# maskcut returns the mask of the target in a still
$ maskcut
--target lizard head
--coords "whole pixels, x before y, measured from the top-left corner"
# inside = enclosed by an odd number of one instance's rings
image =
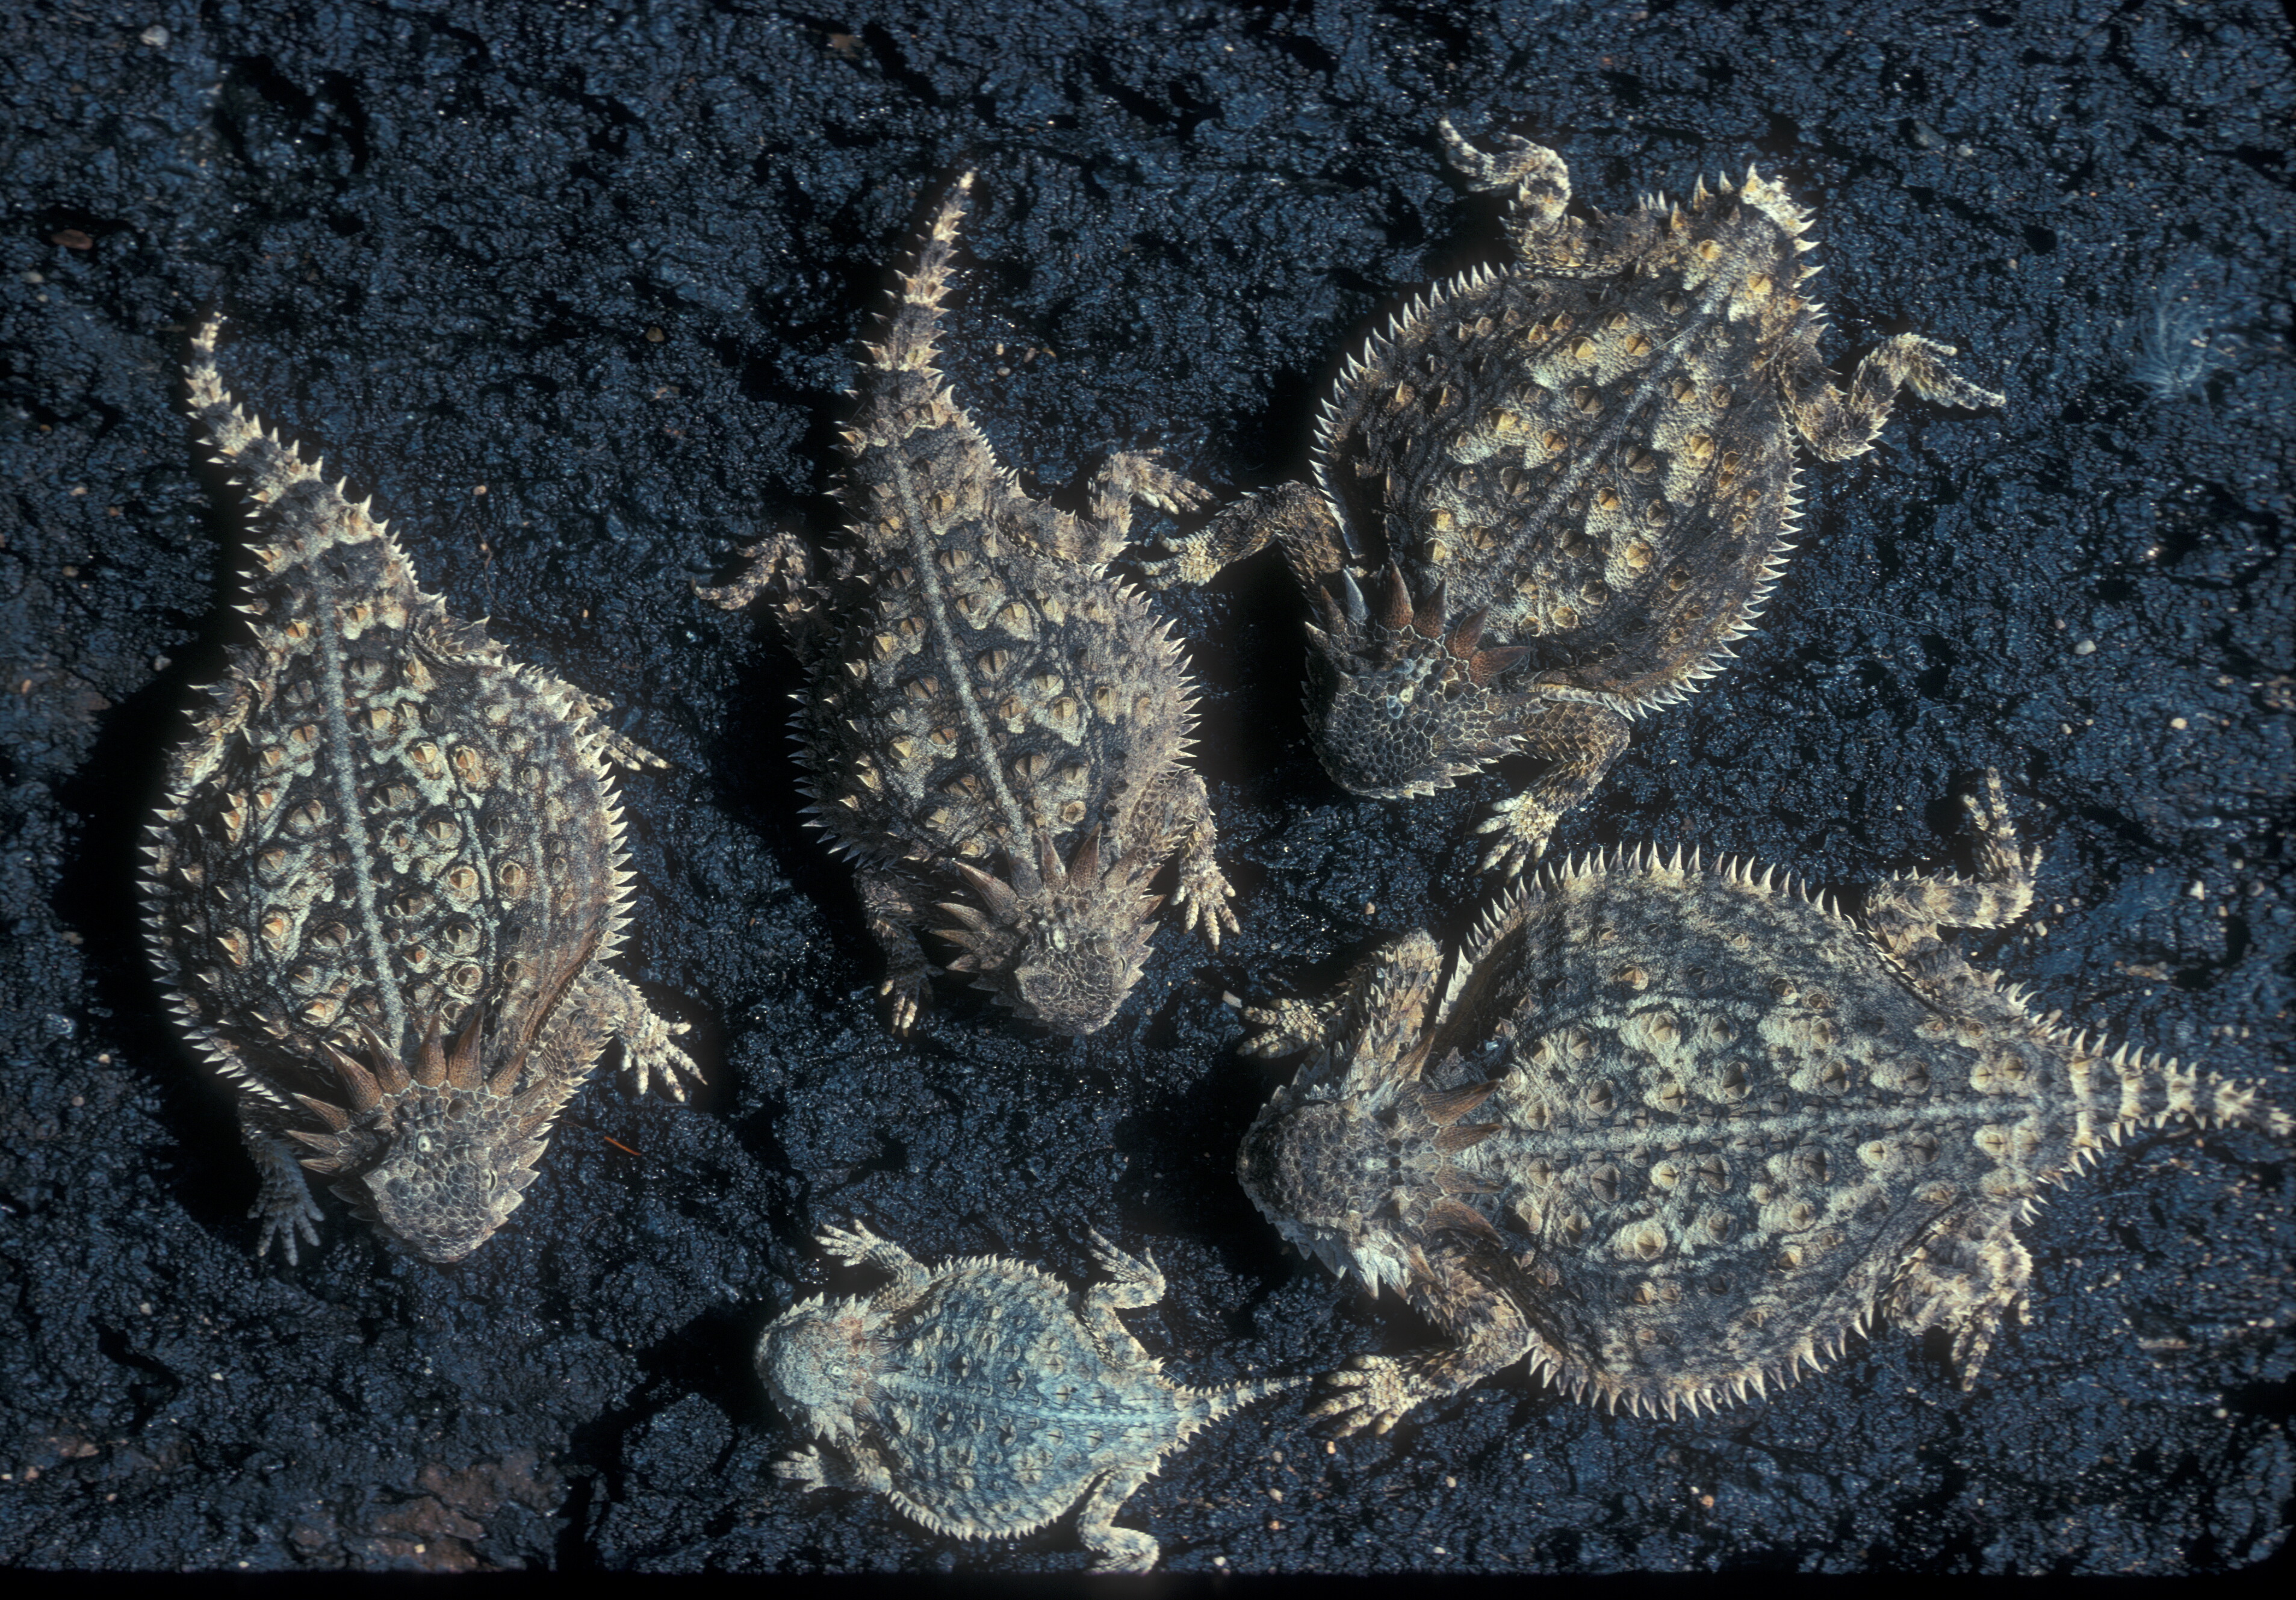
[[[884,1364],[874,1333],[879,1321],[865,1299],[814,1297],[797,1303],[767,1327],[756,1351],[756,1367],[775,1404],[791,1421],[810,1434],[844,1441],[857,1436],[856,1406],[862,1403]]]
[[[1391,939],[1359,962],[1319,1044],[1293,1083],[1277,1090],[1257,1117],[1238,1150],[1237,1178],[1253,1202],[1287,1240],[1342,1277],[1353,1276],[1370,1288],[1405,1289],[1425,1267],[1421,1248],[1435,1231],[1490,1231],[1473,1207],[1456,1198],[1485,1186],[1457,1163],[1459,1155],[1502,1130],[1496,1122],[1464,1123],[1497,1088],[1497,1080],[1464,1081],[1469,1072],[1453,1051],[1431,1081],[1426,1071],[1444,957],[1435,940],[1423,931]]]
[[[525,1056],[521,1050],[489,1079],[480,1065],[484,1008],[476,1007],[451,1046],[442,1045],[435,1013],[409,1066],[369,1030],[365,1037],[372,1070],[327,1040],[319,1048],[344,1090],[348,1105],[308,1095],[295,1096],[320,1127],[285,1130],[311,1151],[301,1161],[312,1172],[336,1177],[332,1188],[360,1214],[381,1227],[393,1246],[436,1265],[459,1261],[485,1242],[521,1202],[564,1093],[549,1083],[514,1092]]]
[[[964,952],[948,966],[972,974],[975,985],[993,994],[1022,1017],[1066,1038],[1087,1035],[1108,1023],[1141,976],[1160,900],[1144,890],[1153,864],[1128,855],[1103,866],[1096,829],[1081,841],[1064,867],[1048,841],[1042,845],[1037,870],[1007,883],[960,861],[958,870],[980,902],[978,907],[954,901],[941,906],[960,925],[939,931]]]
[[[1526,653],[1523,646],[1479,649],[1484,619],[1477,611],[1446,633],[1445,600],[1440,582],[1415,609],[1400,567],[1390,562],[1376,612],[1366,603],[1354,575],[1342,568],[1323,598],[1324,627],[1310,625],[1311,659],[1308,711],[1318,754],[1331,777],[1350,792],[1384,800],[1429,794],[1484,767],[1508,751],[1523,726],[1543,702],[1536,693],[1505,689],[1497,680]]]

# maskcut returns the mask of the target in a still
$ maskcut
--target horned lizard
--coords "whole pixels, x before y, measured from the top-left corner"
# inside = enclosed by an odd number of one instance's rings
[[[1136,454],[1112,455],[1091,484],[1087,513],[1078,518],[1026,494],[947,388],[934,364],[957,228],[972,184],[966,174],[939,205],[875,343],[865,346],[857,414],[842,435],[850,461],[836,488],[851,530],[825,569],[800,539],[785,533],[753,549],[744,575],[704,596],[732,610],[766,592],[809,677],[797,723],[815,818],[857,864],[864,909],[889,965],[882,987],[896,1032],[909,1030],[926,993],[927,964],[914,932],[937,900],[958,956],[948,964],[1025,1017],[1062,1035],[1087,1035],[1107,1023],[1139,977],[1160,901],[1147,888],[1164,858],[1178,852],[1177,900],[1189,925],[1213,946],[1235,924],[1201,776],[1180,765],[1193,694],[1177,644],[1138,593],[1115,580],[1108,564],[1127,545],[1133,499],[1175,511],[1203,501],[1198,488]]]
[[[694,1066],[629,981],[604,964],[621,939],[629,892],[620,810],[604,764],[662,765],[597,719],[609,704],[508,658],[480,625],[458,622],[426,592],[387,528],[232,399],[214,363],[219,318],[196,332],[187,378],[197,421],[250,502],[254,571],[243,603],[252,628],[170,759],[144,878],[149,948],[183,1030],[236,1091],[242,1136],[260,1173],[258,1255],[279,1237],[291,1263],[321,1216],[303,1173],[316,1171],[394,1244],[433,1263],[458,1260],[484,1242],[521,1202],[554,1117],[586,1078],[608,1039],[619,1037],[640,1093],[654,1072],[676,1097]]]
[[[793,1306],[766,1330],[756,1352],[758,1373],[785,1416],[827,1444],[786,1456],[775,1470],[797,1484],[877,1490],[927,1529],[966,1539],[1023,1534],[1047,1524],[1082,1497],[1078,1535],[1102,1569],[1148,1571],[1160,1555],[1156,1539],[1111,1520],[1162,1460],[1203,1426],[1234,1409],[1304,1382],[1297,1378],[1253,1381],[1211,1391],[1171,1384],[1115,1313],[1159,1302],[1167,1287],[1159,1268],[1091,1234],[1094,1258],[1113,1278],[1078,1294],[1037,1268],[1004,1258],[964,1258],[931,1269],[859,1223],[819,1233],[817,1243],[849,1264],[871,1263],[894,1280],[870,1297],[811,1298]]]
[[[2021,853],[1997,780],[1985,805],[1972,803],[1978,874],[1902,876],[1868,890],[1859,920],[1754,866],[1626,852],[1543,871],[1486,916],[1441,982],[1442,954],[1423,931],[1398,939],[1363,961],[1333,1001],[1253,1011],[1259,1054],[1314,1046],[1306,1068],[1262,1110],[1238,1153],[1242,1185],[1288,1239],[1343,1276],[1396,1290],[1454,1338],[1451,1346],[1356,1361],[1316,1409],[1342,1432],[1386,1429],[1421,1401],[1456,1392],[1521,1357],[1576,1397],[1652,1412],[1733,1402],[1797,1374],[1882,1314],[1909,1331],[1944,1329],[1964,1389],[1973,1383],[2005,1312],[2026,1316],[2031,1260],[2014,1231],[2049,1186],[2064,1183],[2132,1128],[2176,1118],[2290,1131],[2290,1119],[2245,1087],[2060,1027],[1945,942],[1941,929],[2005,927],[2028,909],[2038,852]]]
[[[1484,152],[1444,121],[1447,156],[1473,190],[1506,190],[1512,261],[1464,273],[1416,299],[1343,369],[1318,423],[1313,479],[1237,502],[1144,571],[1154,585],[1198,584],[1275,540],[1321,612],[1311,636],[1309,715],[1324,766],[1345,789],[1385,800],[1428,794],[1515,752],[1545,758],[1546,771],[1479,826],[1494,839],[1482,865],[1514,874],[1541,854],[1558,819],[1589,792],[1627,746],[1633,720],[1685,696],[1728,661],[1780,577],[1796,519],[1794,436],[1831,462],[1871,449],[1901,384],[1947,406],[2000,406],[2002,398],[1956,378],[1941,363],[1952,348],[1907,333],[1886,340],[1860,363],[1845,395],[1831,383],[1817,348],[1824,308],[1800,298],[1809,215],[1756,172],[1672,206],[1658,196],[1624,217],[1570,216],[1569,171],[1555,152],[1509,135]]]

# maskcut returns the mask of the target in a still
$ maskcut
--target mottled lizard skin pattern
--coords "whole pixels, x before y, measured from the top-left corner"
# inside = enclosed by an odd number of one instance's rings
[[[756,1352],[758,1373],[785,1417],[822,1441],[776,1464],[779,1475],[800,1485],[866,1489],[886,1494],[901,1511],[932,1530],[964,1539],[1023,1534],[1047,1524],[1081,1499],[1078,1534],[1101,1570],[1147,1571],[1160,1555],[1155,1538],[1111,1522],[1125,1500],[1198,1430],[1238,1407],[1304,1382],[1296,1378],[1250,1382],[1222,1390],[1193,1390],[1168,1382],[1116,1313],[1158,1303],[1166,1284],[1152,1262],[1124,1253],[1094,1233],[1094,1256],[1111,1279],[1078,1293],[1033,1267],[1002,1258],[967,1258],[931,1268],[859,1224],[819,1234],[821,1247],[849,1263],[867,1262],[892,1280],[871,1296],[801,1301],[767,1328]]]
[[[242,1138],[261,1173],[258,1254],[278,1237],[291,1263],[321,1216],[304,1174],[316,1172],[395,1246],[437,1264],[458,1260],[485,1241],[521,1202],[554,1119],[616,1038],[641,1093],[653,1073],[677,1096],[695,1068],[630,981],[605,964],[621,939],[630,890],[619,810],[604,763],[661,765],[599,722],[606,703],[507,658],[480,625],[458,622],[426,592],[388,529],[232,399],[215,366],[217,321],[196,332],[188,377],[194,415],[250,506],[248,634],[168,759],[163,801],[150,831],[143,886],[151,956],[182,1030],[236,1091]]]
[[[1944,942],[1942,929],[2005,927],[2029,907],[2036,855],[2021,853],[1996,780],[1975,821],[1978,874],[1903,876],[1869,890],[1857,921],[1762,868],[1626,852],[1541,872],[1488,915],[1450,967],[1424,932],[1396,939],[1362,962],[1334,1000],[1255,1010],[1256,1053],[1315,1052],[1251,1127],[1238,1156],[1242,1186],[1289,1240],[1347,1278],[1397,1292],[1451,1337],[1447,1346],[1354,1363],[1316,1410],[1343,1432],[1387,1429],[1422,1401],[1455,1393],[1522,1358],[1575,1398],[1652,1413],[1730,1404],[1812,1367],[1882,1315],[1907,1332],[1943,1329],[1966,1388],[2006,1314],[2025,1317],[2032,1262],[2014,1230],[2049,1186],[2064,1183],[2129,1130],[2174,1119],[2255,1127],[2285,1137],[2291,1120],[2249,1088],[2062,1029]]]
[[[1116,455],[1095,475],[1081,517],[1028,495],[949,391],[935,364],[957,231],[972,185],[968,174],[944,198],[860,367],[857,411],[842,435],[849,462],[833,488],[849,520],[846,537],[825,560],[790,533],[756,547],[742,577],[703,595],[731,610],[765,595],[809,676],[796,723],[814,818],[856,864],[864,907],[888,965],[882,987],[896,1032],[910,1030],[927,996],[928,965],[915,930],[928,926],[958,952],[947,964],[1021,1016],[1062,1036],[1089,1035],[1107,1023],[1139,978],[1161,901],[1149,884],[1167,858],[1177,856],[1177,901],[1185,920],[1213,947],[1235,925],[1202,779],[1183,765],[1194,696],[1177,644],[1143,598],[1108,570],[1128,542],[1134,499],[1174,510],[1201,503],[1202,491],[1139,455]]]
[[[1726,662],[1780,577],[1795,521],[1795,439],[1834,462],[1870,450],[1902,385],[1946,406],[1998,406],[2003,398],[1956,378],[1943,365],[1952,348],[1906,333],[1884,341],[1861,362],[1845,393],[1834,387],[1818,349],[1824,308],[1802,298],[1809,216],[1755,172],[1675,204],[1655,196],[1622,217],[1570,215],[1569,171],[1555,152],[1512,135],[1478,151],[1443,123],[1448,159],[1472,189],[1505,192],[1512,260],[1447,281],[1414,301],[1344,367],[1317,430],[1313,484],[1293,483],[1237,503],[1144,572],[1156,584],[1200,583],[1275,541],[1320,612],[1310,630],[1309,721],[1324,766],[1349,791],[1388,800],[1428,794],[1518,751],[1545,759],[1544,773],[1485,822],[1485,867],[1513,874],[1541,855],[1557,821],[1593,789],[1626,747],[1634,719],[1685,697]]]

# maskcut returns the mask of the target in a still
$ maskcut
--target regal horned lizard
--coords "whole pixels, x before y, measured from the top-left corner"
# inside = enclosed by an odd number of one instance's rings
[[[694,1066],[630,982],[604,964],[621,940],[629,892],[621,816],[604,763],[661,765],[597,720],[608,704],[507,658],[480,625],[457,622],[425,591],[388,529],[232,399],[214,364],[218,318],[194,334],[187,380],[197,421],[250,502],[254,570],[242,604],[251,629],[169,762],[144,878],[149,949],[184,1031],[236,1090],[242,1137],[260,1172],[258,1254],[280,1237],[291,1263],[319,1217],[304,1169],[332,1177],[334,1190],[398,1246],[434,1263],[456,1261],[483,1243],[521,1202],[554,1118],[616,1037],[642,1093],[653,1071],[676,1097]]]
[[[758,1373],[784,1415],[826,1443],[784,1457],[775,1472],[798,1484],[878,1490],[927,1529],[966,1539],[1023,1534],[1046,1525],[1083,1497],[1078,1535],[1102,1569],[1148,1571],[1160,1550],[1149,1534],[1112,1525],[1112,1516],[1162,1460],[1206,1424],[1244,1405],[1305,1382],[1298,1378],[1252,1381],[1214,1391],[1173,1385],[1115,1314],[1159,1302],[1167,1285],[1152,1261],[1128,1255],[1093,1233],[1093,1256],[1112,1279],[1078,1293],[1033,1267],[1001,1258],[964,1258],[931,1269],[858,1223],[817,1235],[819,1245],[851,1265],[868,1261],[894,1280],[871,1296],[801,1301],[767,1327],[756,1351]]]
[[[1481,864],[1513,874],[1542,853],[1554,826],[1626,750],[1634,719],[1685,696],[1727,661],[1781,574],[1796,517],[1794,437],[1831,462],[1871,449],[1901,384],[1948,406],[2000,406],[2003,398],[1961,381],[1941,365],[1952,348],[1906,333],[1886,340],[1861,362],[1845,394],[1832,384],[1818,349],[1824,308],[1800,298],[1809,216],[1757,173],[1671,206],[1660,196],[1622,216],[1572,217],[1568,169],[1555,152],[1510,135],[1486,153],[1442,123],[1447,157],[1473,189],[1508,191],[1511,262],[1467,272],[1417,299],[1344,367],[1317,428],[1313,479],[1237,502],[1144,571],[1153,584],[1201,583],[1275,540],[1321,613],[1311,627],[1309,716],[1322,762],[1343,788],[1379,799],[1427,795],[1515,752],[1546,759],[1546,772],[1479,826],[1494,839]]]
[[[1335,1000],[1257,1011],[1256,1054],[1313,1046],[1306,1068],[1262,1110],[1238,1153],[1241,1182],[1287,1238],[1342,1276],[1396,1290],[1454,1338],[1450,1346],[1355,1362],[1316,1410],[1344,1432],[1387,1428],[1421,1401],[1458,1391],[1521,1357],[1577,1398],[1654,1412],[1738,1401],[1828,1354],[1881,1314],[1911,1332],[1941,1328],[1968,1388],[2005,1312],[2025,1317],[2032,1261],[2013,1231],[2049,1186],[2064,1183],[2133,1128],[2177,1118],[2290,1132],[2290,1119],[2246,1087],[2062,1028],[1947,944],[1941,929],[2006,926],[2029,907],[2038,853],[2021,854],[1995,779],[1986,806],[1972,805],[1979,872],[1900,877],[1868,890],[1857,921],[1764,869],[1629,852],[1542,872],[1485,917],[1441,983],[1442,954],[1424,932],[1399,938],[1362,962]]]
[[[1166,857],[1178,853],[1177,900],[1188,924],[1214,947],[1234,926],[1202,778],[1181,765],[1193,694],[1177,645],[1142,597],[1108,570],[1127,543],[1133,499],[1175,510],[1201,503],[1202,491],[1142,456],[1119,453],[1100,469],[1081,518],[1027,495],[945,386],[934,363],[958,225],[972,183],[966,174],[941,202],[874,343],[864,346],[857,413],[843,434],[849,462],[835,489],[851,521],[849,535],[824,569],[801,540],[786,533],[754,549],[745,574],[704,596],[735,610],[766,591],[809,679],[796,724],[816,820],[855,861],[870,930],[885,954],[892,1027],[907,1032],[925,996],[927,964],[914,933],[938,901],[957,970],[1025,1017],[1061,1035],[1085,1036],[1107,1023],[1139,977],[1160,900],[1147,887]]]

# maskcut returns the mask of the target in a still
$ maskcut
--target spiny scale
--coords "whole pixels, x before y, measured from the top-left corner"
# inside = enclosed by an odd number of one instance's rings
[[[704,595],[730,610],[765,595],[810,677],[796,721],[813,819],[856,864],[872,932],[886,953],[891,1025],[906,1032],[924,999],[927,968],[916,931],[930,928],[958,952],[948,964],[1025,1017],[1062,1034],[1085,1035],[1105,1024],[1138,978],[1160,901],[1148,884],[1167,857],[1178,857],[1176,900],[1188,924],[1213,945],[1234,924],[1202,781],[1183,764],[1193,697],[1178,646],[1143,599],[1107,570],[1127,542],[1133,500],[1177,510],[1202,498],[1196,487],[1139,455],[1112,456],[1092,482],[1086,514],[1075,516],[1026,494],[949,391],[934,361],[969,175],[944,198],[874,339],[864,344],[857,414],[842,434],[849,463],[835,484],[849,528],[828,560],[789,533],[754,549],[745,575]]]
[[[259,1253],[279,1236],[291,1262],[319,1218],[303,1169],[320,1172],[396,1246],[436,1262],[457,1259],[484,1241],[520,1203],[554,1117],[616,1037],[642,1092],[652,1072],[676,1095],[694,1067],[630,983],[603,964],[620,944],[630,892],[619,809],[604,764],[661,765],[598,720],[607,703],[506,657],[480,625],[458,622],[425,591],[388,529],[230,398],[214,363],[218,317],[194,334],[187,377],[193,414],[250,505],[249,633],[170,758],[143,882],[149,949],[184,1033],[237,1092],[242,1139],[261,1172]]]
[[[1145,571],[1155,583],[1199,582],[1275,541],[1318,607],[1311,724],[1325,768],[1350,791],[1389,800],[1429,794],[1517,751],[1547,759],[1547,771],[1481,826],[1493,838],[1482,865],[1513,874],[1542,853],[1553,828],[1626,748],[1632,720],[1686,696],[1730,661],[1780,578],[1799,515],[1794,439],[1834,461],[1870,449],[1901,383],[1947,405],[2001,404],[1943,367],[1949,348],[1902,334],[1868,355],[1844,393],[1828,380],[1817,346],[1822,310],[1797,294],[1809,216],[1751,169],[1742,186],[1697,187],[1686,209],[1654,198],[1625,217],[1570,217],[1569,172],[1554,152],[1509,135],[1480,151],[1441,125],[1447,157],[1472,188],[1506,191],[1513,261],[1474,268],[1420,295],[1345,364],[1319,423],[1312,484],[1293,484],[1235,505]],[[1377,580],[1418,617],[1410,629],[1366,614],[1360,598]],[[1449,642],[1456,620],[1472,618],[1482,652],[1473,671]]]
[[[1856,921],[1775,870],[1732,857],[1709,871],[1680,852],[1609,851],[1545,869],[1479,922],[1449,968],[1427,934],[1406,935],[1365,958],[1332,1004],[1251,1010],[1257,1054],[1308,1046],[1315,1054],[1258,1118],[1238,1156],[1242,1185],[1288,1239],[1344,1276],[1398,1292],[1453,1337],[1449,1347],[1357,1362],[1319,1409],[1343,1431],[1388,1427],[1411,1409],[1526,1357],[1578,1399],[1651,1413],[1733,1402],[1832,1359],[1880,1313],[1910,1332],[1943,1328],[1966,1386],[2005,1315],[2023,1316],[2032,1262],[2013,1231],[2046,1189],[2068,1182],[2129,1128],[2178,1120],[2290,1133],[2290,1119],[2248,1087],[2064,1029],[1946,944],[1943,929],[2005,927],[2029,908],[2038,852],[2021,852],[1996,778],[1972,809],[1979,872],[1905,875],[1874,886]]]

